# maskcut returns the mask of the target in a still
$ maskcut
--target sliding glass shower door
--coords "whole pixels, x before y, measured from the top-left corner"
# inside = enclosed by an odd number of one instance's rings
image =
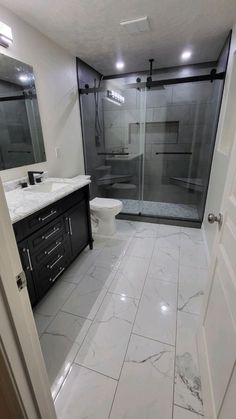
[[[138,90],[128,85],[125,81],[121,80],[115,83],[110,83],[102,82],[100,88],[90,93],[81,95],[81,106],[83,122],[83,129],[86,163],[86,172],[92,176],[91,193],[92,198],[96,196],[122,200],[124,213],[138,215],[142,213],[143,186],[143,170],[145,146],[146,98],[146,90]]]
[[[182,219],[194,221],[201,221],[203,214],[205,198],[207,190],[213,151],[221,100],[223,85],[223,80],[215,80],[214,82],[204,81],[187,83],[164,85],[162,90],[147,90],[146,95],[145,151],[144,156],[142,215],[173,219]]]
[[[134,77],[104,81],[98,87],[86,91],[81,96],[81,103],[85,157],[86,161],[86,172],[92,176],[91,197],[99,197],[119,199],[123,204],[123,215],[142,216],[155,220],[186,220],[200,223],[202,219],[207,191],[217,126],[224,83],[223,79],[210,80],[206,81],[176,82],[164,79],[162,84],[148,88],[147,82],[139,83]]]

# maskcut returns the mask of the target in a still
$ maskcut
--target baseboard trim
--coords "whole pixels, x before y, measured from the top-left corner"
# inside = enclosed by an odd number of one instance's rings
[[[197,346],[199,362],[201,378],[202,390],[203,403],[204,411],[204,419],[217,419],[216,413],[214,408],[213,397],[213,392],[210,377],[210,372],[206,346],[205,335],[203,326],[201,326],[199,331],[197,335]]]

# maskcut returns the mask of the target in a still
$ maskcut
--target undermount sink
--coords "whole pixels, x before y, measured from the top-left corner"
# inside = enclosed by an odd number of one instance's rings
[[[42,183],[31,186],[28,188],[24,190],[28,192],[39,193],[48,193],[55,192],[63,188],[68,187],[68,183],[62,182],[49,181]]]

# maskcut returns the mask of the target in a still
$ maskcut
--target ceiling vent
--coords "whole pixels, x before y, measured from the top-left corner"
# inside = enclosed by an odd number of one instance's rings
[[[139,18],[137,18],[137,19],[121,21],[120,24],[120,25],[126,29],[129,34],[134,34],[141,33],[145,32],[150,31],[150,27],[149,20],[147,16]]]

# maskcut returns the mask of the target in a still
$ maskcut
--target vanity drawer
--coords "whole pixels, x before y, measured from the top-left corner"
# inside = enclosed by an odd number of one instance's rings
[[[69,264],[71,260],[70,252],[68,249],[68,245],[65,244],[64,246],[61,246],[59,250],[45,263],[38,267],[35,277],[39,298],[41,298],[45,293],[53,284],[65,270]]]
[[[49,247],[52,243],[54,243],[57,236],[66,232],[65,224],[62,216],[56,219],[56,220],[45,227],[41,229],[31,236],[28,240],[29,240],[30,248],[32,253],[36,252],[37,250],[45,247]]]
[[[25,227],[27,231],[26,233],[27,235],[32,233],[40,228],[44,226],[60,215],[62,211],[60,201],[56,202],[56,203],[44,208],[31,216],[27,217],[25,221]]]
[[[60,248],[65,242],[67,246],[70,246],[68,234],[65,229],[62,229],[59,233],[58,232],[50,243],[46,243],[46,245],[41,248],[36,252],[34,253],[33,257],[33,261],[34,265],[38,265],[49,259],[55,254],[59,251]]]

